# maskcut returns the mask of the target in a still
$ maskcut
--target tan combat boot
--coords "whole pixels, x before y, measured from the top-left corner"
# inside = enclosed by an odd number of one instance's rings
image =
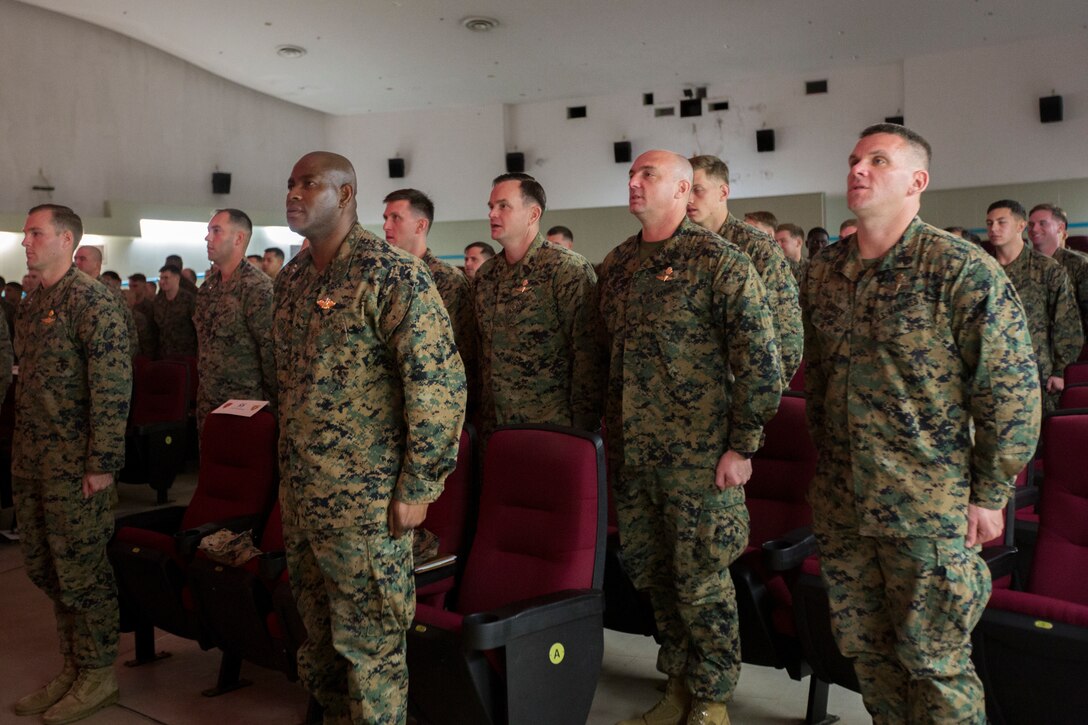
[[[19,716],[25,716],[44,712],[64,697],[77,678],[77,669],[73,661],[66,659],[62,671],[42,688],[18,700],[14,707],[15,714]]]
[[[621,721],[618,725],[682,725],[685,721],[691,701],[691,696],[681,678],[670,677],[666,684],[665,693],[661,700],[652,708],[640,717]]]
[[[730,725],[730,720],[725,703],[714,702],[700,699],[692,703],[687,725]]]
[[[80,670],[77,679],[65,696],[58,702],[46,711],[42,721],[47,725],[61,725],[83,719],[103,708],[119,701],[119,691],[112,665],[108,667]]]

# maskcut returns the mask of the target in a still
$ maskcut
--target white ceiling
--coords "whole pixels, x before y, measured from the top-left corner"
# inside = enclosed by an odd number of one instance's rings
[[[21,0],[125,34],[242,85],[303,106],[338,115],[421,108],[523,102],[633,92],[675,91],[674,101],[685,87],[781,73],[819,75],[835,68],[875,65],[960,47],[1004,44],[1023,38],[1080,33],[1088,40],[1088,3],[1083,0],[677,0],[301,0]],[[500,27],[484,35],[461,27],[462,18],[481,15],[498,19]],[[300,59],[284,59],[275,52],[283,44],[301,45],[308,53]]]

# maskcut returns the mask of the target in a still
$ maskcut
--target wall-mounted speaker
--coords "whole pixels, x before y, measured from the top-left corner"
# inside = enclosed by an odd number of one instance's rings
[[[231,173],[219,172],[212,172],[212,188],[213,194],[229,194],[231,187]]]
[[[1063,97],[1058,94],[1039,98],[1039,111],[1041,123],[1050,123],[1061,122],[1063,119]]]
[[[389,178],[403,178],[405,174],[405,163],[403,158],[390,158],[388,161]]]
[[[756,132],[757,152],[771,152],[775,150],[775,131],[772,129],[761,129]]]
[[[632,158],[632,146],[630,141],[622,141],[618,142],[614,142],[614,155],[615,163],[630,163]]]
[[[508,173],[523,173],[525,170],[525,157],[523,152],[510,152],[506,154],[506,169]]]

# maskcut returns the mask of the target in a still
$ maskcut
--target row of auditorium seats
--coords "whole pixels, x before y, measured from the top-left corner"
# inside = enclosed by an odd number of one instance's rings
[[[441,570],[417,561],[417,614],[409,636],[410,708],[422,723],[584,723],[590,709],[603,654],[603,582],[606,503],[603,445],[598,435],[551,427],[516,426],[497,430],[491,437],[482,467],[476,465],[471,427],[462,434],[457,467],[439,500],[429,508],[424,527],[438,534]],[[223,652],[218,683],[204,694],[217,695],[245,684],[239,677],[243,659],[297,677],[295,654],[306,636],[286,576],[281,522],[276,499],[275,421],[264,411],[250,418],[211,414],[204,425],[198,485],[189,506],[157,510],[120,519],[108,554],[117,574],[124,631],[136,631],[138,665],[163,657],[154,651],[155,626]],[[237,568],[215,563],[196,549],[201,538],[225,525],[234,530],[255,529],[262,554]]]

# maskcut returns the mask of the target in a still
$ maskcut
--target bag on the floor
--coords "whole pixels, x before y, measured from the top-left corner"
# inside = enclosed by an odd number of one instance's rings
[[[255,557],[260,555],[261,551],[254,545],[252,531],[234,532],[225,528],[203,538],[200,542],[198,548],[209,558],[215,562],[231,566],[240,566]]]

